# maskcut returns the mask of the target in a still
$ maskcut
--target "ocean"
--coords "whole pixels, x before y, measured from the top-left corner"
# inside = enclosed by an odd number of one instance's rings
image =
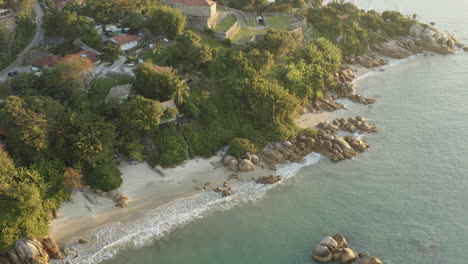
[[[379,99],[376,104],[369,106],[357,105],[344,101],[350,109],[344,116],[362,115],[381,128],[382,132],[363,136],[372,145],[369,151],[353,159],[335,164],[316,154],[307,155],[305,164],[291,164],[281,167],[277,173],[287,178],[281,185],[263,186],[251,183],[235,188],[236,195],[223,199],[211,192],[176,201],[155,210],[144,213],[138,220],[124,225],[108,226],[95,231],[99,243],[87,257],[81,256],[76,263],[95,263],[107,259],[102,263],[123,264],[169,264],[196,263],[315,264],[310,255],[313,247],[325,236],[341,233],[347,237],[352,248],[359,252],[363,251],[380,258],[387,264],[467,264],[468,260],[465,238],[468,233],[468,53],[460,51],[454,55],[446,56],[436,55],[418,56],[393,63],[383,72],[372,72],[356,80],[358,92],[365,96]],[[416,13],[424,23],[435,22],[437,28],[451,33],[468,45],[468,0],[382,0],[356,1],[362,9],[395,10],[408,14]]]

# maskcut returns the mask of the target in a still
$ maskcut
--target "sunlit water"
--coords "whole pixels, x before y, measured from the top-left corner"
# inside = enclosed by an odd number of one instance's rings
[[[226,200],[221,200],[211,193],[187,200],[175,203],[142,216],[142,221],[95,231],[100,241],[92,258],[81,257],[73,263],[95,263],[104,257],[118,255],[107,263],[163,264],[208,263],[236,264],[241,263],[271,264],[276,263],[316,263],[310,258],[311,249],[324,236],[339,232],[348,237],[352,247],[358,251],[366,251],[381,258],[385,263],[400,264],[466,264],[468,257],[466,238],[468,230],[468,54],[461,51],[452,56],[421,56],[403,61],[385,71],[372,74],[358,81],[361,94],[380,100],[373,106],[357,106],[354,111],[368,118],[382,129],[381,133],[365,136],[372,146],[369,152],[352,160],[334,164],[315,155],[308,156],[308,166],[293,165],[279,172],[289,176],[285,183],[274,188],[267,188],[253,184],[244,186],[236,191],[237,195]],[[468,0],[418,0],[356,1],[360,8],[391,9],[410,14],[417,13],[424,22],[435,22],[438,27],[454,34],[463,42],[468,43]],[[136,248],[151,242],[148,246]]]

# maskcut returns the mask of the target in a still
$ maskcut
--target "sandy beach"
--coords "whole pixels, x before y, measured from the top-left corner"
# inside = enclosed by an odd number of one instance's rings
[[[163,177],[153,170],[146,162],[135,165],[124,164],[119,167],[122,172],[123,184],[118,191],[128,196],[130,200],[129,206],[125,208],[115,207],[114,202],[109,198],[87,193],[86,195],[91,197],[91,201],[81,192],[77,192],[72,195],[71,201],[63,204],[59,211],[62,216],[52,221],[51,230],[51,235],[58,241],[66,244],[71,243],[84,236],[86,232],[106,223],[115,222],[124,222],[132,219],[132,215],[140,210],[152,209],[180,198],[208,191],[212,192],[214,188],[223,186],[224,182],[228,182],[230,186],[235,186],[253,178],[270,175],[272,171],[258,167],[255,171],[246,173],[238,173],[240,180],[228,179],[234,172],[214,165],[221,159],[221,153],[208,159],[199,158],[186,161],[178,167],[165,169],[166,177]],[[197,190],[196,187],[204,187],[206,183],[210,183],[206,190]]]

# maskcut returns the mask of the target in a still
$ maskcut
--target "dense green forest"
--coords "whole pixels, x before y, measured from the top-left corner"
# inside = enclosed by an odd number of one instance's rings
[[[336,86],[333,75],[340,67],[343,55],[364,53],[370,44],[405,33],[414,20],[395,12],[365,12],[350,4],[334,2],[325,7],[319,6],[320,1],[314,1],[315,8],[306,10],[309,21],[313,23],[316,36],[313,41],[304,42],[303,34],[269,29],[263,40],[249,46],[231,46],[229,42],[216,41],[207,33],[184,30],[185,20],[178,11],[165,7],[153,7],[150,1],[89,0],[85,7],[72,6],[48,13],[44,26],[49,33],[71,36],[68,42],[81,35],[91,44],[96,36],[90,30],[92,24],[81,15],[95,16],[105,21],[116,14],[133,28],[170,36],[176,40],[176,45],[155,49],[151,58],[140,64],[135,73],[136,79],[117,79],[118,84],[132,83],[137,95],[126,102],[114,101],[107,103],[95,99],[99,80],[93,80],[90,72],[94,66],[86,59],[76,56],[68,56],[53,69],[45,69],[40,76],[24,73],[10,82],[11,91],[22,96],[9,96],[0,107],[0,124],[8,127],[9,135],[4,148],[0,150],[0,251],[10,248],[17,238],[24,236],[40,236],[46,234],[50,211],[59,207],[73,191],[85,185],[105,191],[119,187],[122,181],[116,156],[139,161],[147,160],[151,165],[174,166],[186,160],[186,149],[191,158],[198,156],[208,157],[225,146],[230,146],[230,154],[239,156],[247,151],[256,152],[269,142],[290,139],[303,131],[293,123],[300,110]],[[179,125],[160,122],[174,117],[175,112],[163,109],[160,102],[173,99],[181,113],[185,115],[187,122]],[[243,8],[259,4],[266,5],[265,1],[239,1]],[[155,64],[162,66],[178,65],[177,70],[156,70]],[[285,1],[280,2],[291,7],[302,6],[302,1]],[[143,13],[149,16],[145,23],[141,20]],[[123,6],[112,7],[117,2]],[[166,20],[161,22],[161,13]],[[341,34],[342,40],[336,41]]]

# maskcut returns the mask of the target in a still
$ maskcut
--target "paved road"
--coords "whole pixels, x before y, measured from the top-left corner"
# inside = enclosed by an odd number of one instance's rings
[[[8,72],[17,71],[24,71],[25,69],[20,66],[20,58],[32,48],[35,46],[43,39],[44,33],[42,26],[43,18],[44,14],[40,6],[38,1],[36,0],[34,8],[36,15],[36,33],[33,39],[27,47],[19,54],[18,55],[16,60],[12,62],[9,66],[2,71],[0,73],[0,83],[8,79]]]

